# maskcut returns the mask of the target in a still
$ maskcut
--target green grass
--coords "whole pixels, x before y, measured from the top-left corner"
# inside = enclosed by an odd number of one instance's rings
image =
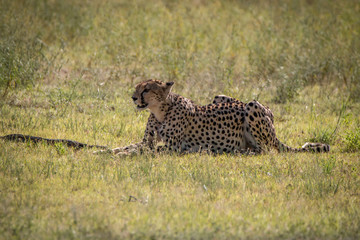
[[[77,1],[1,0],[0,5],[0,134],[20,133],[51,138],[65,138],[87,143],[117,147],[140,141],[144,131],[148,113],[136,111],[130,99],[135,83],[150,78],[175,81],[174,91],[201,104],[208,104],[216,94],[227,94],[247,102],[255,98],[271,108],[275,116],[275,125],[279,139],[293,147],[299,147],[307,141],[319,141],[331,144],[331,152],[327,154],[291,153],[278,154],[273,152],[259,156],[188,154],[150,154],[120,158],[109,155],[93,155],[91,149],[76,151],[60,145],[52,146],[0,141],[0,239],[253,239],[360,239],[360,233],[360,51],[360,5],[358,1],[180,1]]]

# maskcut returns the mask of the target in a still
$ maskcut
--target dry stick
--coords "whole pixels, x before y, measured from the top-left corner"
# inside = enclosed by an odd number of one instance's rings
[[[129,198],[128,202],[136,202],[137,200],[137,198],[133,196],[130,195]]]

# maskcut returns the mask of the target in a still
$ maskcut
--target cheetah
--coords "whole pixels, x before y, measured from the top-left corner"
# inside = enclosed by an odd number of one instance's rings
[[[273,114],[269,108],[254,100],[248,103],[244,103],[234,98],[222,95],[215,97],[212,104],[201,106],[194,103],[195,102],[170,91],[175,82],[163,82],[159,80],[150,79],[136,85],[132,99],[138,110],[150,109],[150,114],[144,136],[141,142],[125,147],[121,147],[110,150],[113,154],[126,155],[133,153],[141,153],[147,149],[156,150],[156,145],[159,141],[164,143],[161,149],[183,153],[189,153],[203,151],[219,154],[224,153],[247,153],[260,154],[272,149],[282,152],[330,152],[330,145],[319,143],[306,143],[300,148],[293,148],[279,141],[275,133]]]

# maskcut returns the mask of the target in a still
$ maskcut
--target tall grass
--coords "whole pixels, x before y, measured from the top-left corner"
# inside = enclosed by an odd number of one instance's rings
[[[39,71],[42,58],[42,44],[38,40],[37,35],[31,32],[27,27],[28,15],[21,9],[15,9],[11,7],[13,3],[2,2],[0,9],[1,18],[0,29],[1,33],[0,38],[0,87],[6,91],[2,92],[5,96],[9,88],[14,88],[18,86],[23,86],[34,85],[38,76],[38,71]]]
[[[209,96],[201,96],[209,98],[216,92],[225,92],[241,97],[252,98],[248,90],[250,82],[254,89],[250,89],[258,97],[265,91],[270,91],[273,100],[281,103],[294,100],[304,86],[315,84],[329,85],[333,84],[346,90],[353,100],[359,101],[359,43],[358,30],[360,25],[358,16],[359,12],[358,2],[349,0],[340,2],[316,1],[279,1],[273,2],[259,1],[255,2],[243,1],[187,1],[178,3],[165,1],[71,1],[2,1],[2,29],[6,29],[2,42],[3,48],[15,46],[11,39],[15,36],[22,41],[23,49],[19,46],[16,50],[22,58],[21,62],[29,62],[26,54],[21,54],[24,49],[32,52],[31,58],[36,66],[41,62],[36,56],[40,55],[42,48],[33,46],[44,44],[49,47],[44,54],[48,56],[54,55],[62,47],[66,52],[62,60],[76,61],[75,70],[95,69],[100,68],[109,73],[109,78],[132,83],[140,79],[154,77],[178,81],[178,90],[194,95],[188,85],[199,87],[205,84],[210,86]],[[39,67],[31,67],[35,73]],[[2,85],[6,85],[7,79]]]

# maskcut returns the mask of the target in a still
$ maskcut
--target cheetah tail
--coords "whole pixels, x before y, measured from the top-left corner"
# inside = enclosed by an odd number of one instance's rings
[[[308,142],[304,144],[301,148],[293,148],[277,140],[278,142],[277,150],[280,152],[321,152],[328,152],[330,151],[330,147],[328,144],[318,143],[310,143]]]

